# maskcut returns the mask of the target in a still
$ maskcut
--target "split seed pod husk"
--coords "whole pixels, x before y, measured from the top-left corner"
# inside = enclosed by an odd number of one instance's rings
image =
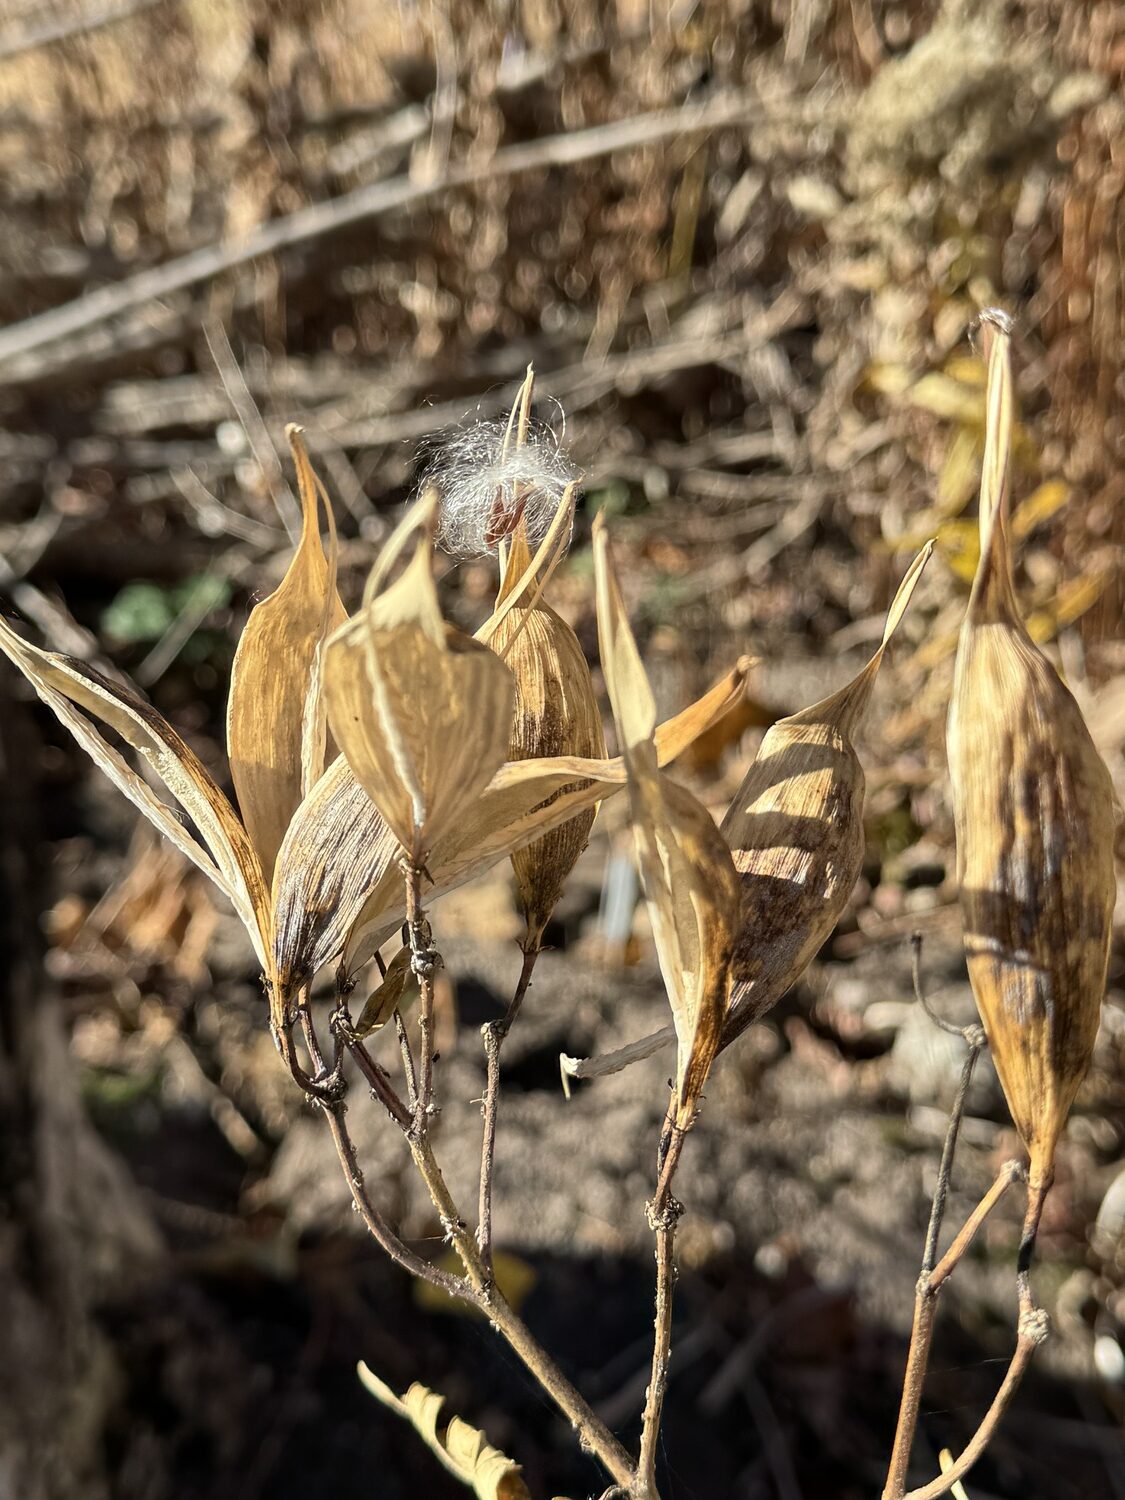
[[[513,671],[516,685],[515,711],[507,755],[510,762],[569,755],[596,759],[606,756],[604,732],[589,668],[574,630],[523,579],[532,562],[525,525],[521,520],[512,537],[497,601],[497,614],[482,628],[481,635]],[[550,833],[512,854],[519,907],[527,925],[523,942],[526,951],[536,951],[565,882],[586,845],[597,809],[591,806]],[[514,606],[501,614],[498,609],[511,597]]]
[[[292,424],[287,430],[297,474],[303,516],[301,538],[280,587],[253,609],[240,639],[232,667],[227,720],[228,756],[243,820],[261,860],[266,881],[270,880],[278,851],[294,811],[324,769],[326,754],[325,716],[321,688],[322,659],[326,638],[347,619],[336,590],[336,539],[331,506],[310,465],[301,430]],[[327,554],[320,541],[318,496],[324,507],[330,533]]]
[[[279,854],[273,882],[274,958],[279,994],[283,1003],[328,963],[338,963],[342,982],[349,981],[405,918],[403,883],[398,865],[402,848],[343,756],[331,765],[297,811]],[[437,839],[427,861],[428,902],[460,885],[624,787],[626,770],[620,758],[591,760],[572,756],[522,761],[503,765],[465,814]],[[661,766],[675,759],[739,700],[750,664],[742,661],[698,700],[656,729],[657,758]]]
[[[1049,1183],[1057,1140],[1092,1056],[1104,992],[1115,894],[1113,844],[1116,815],[1113,785],[1073,697],[1024,628],[1014,593],[1006,522],[1014,401],[1010,363],[1010,326],[1003,314],[985,314],[985,334],[989,341],[986,441],[980,497],[981,556],[959,642],[948,731],[964,940],[972,987],[1013,1119],[1030,1153],[1032,1190],[1041,1194]]]
[[[626,768],[632,829],[659,962],[671,1005],[678,1046],[674,1121],[680,1129],[689,1127],[720,1042],[728,1000],[731,962],[739,913],[739,886],[729,849],[707,810],[687,791],[659,772],[654,735],[656,716],[651,690],[630,628],[611,559],[604,522],[599,518],[594,531],[595,576],[602,665]]]
[[[431,490],[411,510],[384,547],[370,578],[363,609],[329,639],[325,665],[325,690],[330,726],[347,761],[410,860],[422,866],[439,832],[455,823],[479,796],[506,757],[516,687],[510,672],[491,649],[447,625],[441,616],[432,569],[432,545],[438,500]],[[386,582],[394,565],[408,553],[406,565],[393,583]]]
[[[271,928],[268,891],[254,847],[230,802],[193,751],[153,707],[130,689],[109,679],[88,664],[65,655],[46,652],[23,640],[0,618],[0,651],[7,655],[92,761],[162,835],[209,877],[230,900],[245,927],[263,967],[268,967]],[[139,755],[194,823],[198,839],[101,731],[98,726],[106,726]]]
[[[741,919],[732,967],[731,1001],[722,1039],[725,1046],[769,1010],[798,979],[832,931],[859,875],[864,849],[863,811],[865,779],[852,739],[865,713],[886,648],[898,625],[932,549],[932,542],[913,560],[893,600],[880,645],[868,663],[847,686],[822,701],[774,724],[764,736],[761,747],[721,825],[738,873],[741,891]]]

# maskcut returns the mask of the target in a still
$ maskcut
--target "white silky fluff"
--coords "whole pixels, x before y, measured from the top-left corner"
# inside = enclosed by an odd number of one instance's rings
[[[517,495],[525,495],[524,512],[532,548],[545,536],[567,486],[580,476],[549,424],[532,421],[524,445],[518,449],[512,444],[507,455],[501,457],[508,424],[506,420],[480,420],[437,441],[421,473],[421,487],[435,486],[441,498],[438,544],[448,553],[462,557],[484,556],[496,551],[498,542],[485,540],[498,496],[506,512],[514,511]]]

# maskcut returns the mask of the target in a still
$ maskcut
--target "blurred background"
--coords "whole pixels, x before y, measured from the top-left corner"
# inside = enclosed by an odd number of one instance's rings
[[[849,1500],[879,1492],[889,1450],[925,1219],[962,1053],[912,1001],[908,938],[918,928],[934,1005],[961,1024],[973,1015],[960,949],[943,732],[957,632],[974,566],[984,373],[968,335],[978,309],[998,303],[1017,319],[1016,529],[1020,594],[1033,628],[1077,694],[1120,788],[1125,782],[1125,526],[1121,352],[1125,330],[1125,7],[1116,0],[720,0],[697,4],[617,0],[3,0],[0,15],[0,607],[37,641],[131,675],[221,777],[228,668],[247,611],[285,571],[295,511],[282,428],[299,420],[335,502],[345,603],[356,603],[376,548],[445,431],[503,411],[534,361],[540,406],[586,479],[574,544],[551,597],[596,657],[588,520],[608,511],[627,597],[662,709],[676,709],[746,651],[758,657],[746,706],[681,763],[680,773],[720,816],[767,724],[843,684],[876,645],[895,584],[923,539],[939,545],[883,672],[861,750],[868,776],[868,859],[848,912],[803,983],[721,1063],[681,1171],[683,1270],[662,1462],[668,1499]],[[361,1357],[398,1390],[421,1378],[523,1463],[533,1495],[588,1495],[602,1485],[546,1402],[481,1324],[419,1293],[359,1232],[328,1139],[273,1054],[255,964],[234,920],[194,872],[144,831],[5,664],[0,672],[0,1495],[174,1500],[463,1495],[412,1434],[363,1394],[353,1371]],[[512,1297],[608,1422],[633,1441],[651,1345],[651,1239],[644,1219],[667,1065],[659,1058],[561,1097],[557,1055],[600,1052],[651,1030],[665,1006],[630,872],[621,808],[608,805],[569,887],[506,1058],[496,1228]],[[1125,965],[1117,948],[1095,1066],[1072,1117],[1047,1213],[1037,1283],[1055,1332],[968,1491],[973,1500],[1125,1495]],[[442,952],[439,1154],[456,1189],[474,1198],[485,1021],[501,1013],[520,969],[506,867],[433,908]],[[975,1429],[1012,1347],[1017,1203],[998,1212],[945,1302],[917,1448],[920,1482]],[[351,1116],[373,1193],[413,1240],[440,1256],[440,1232],[387,1122],[358,1101]],[[1016,1144],[993,1073],[984,1066],[972,1090],[949,1212],[956,1223]],[[475,629],[497,583],[492,558],[442,560],[448,615]]]

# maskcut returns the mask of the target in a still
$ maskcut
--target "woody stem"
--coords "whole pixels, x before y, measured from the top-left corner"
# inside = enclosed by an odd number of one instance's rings
[[[417,1079],[417,1093],[411,1134],[414,1139],[425,1135],[433,1108],[434,1027],[434,972],[439,959],[433,949],[421,897],[422,868],[412,860],[405,863],[407,926],[413,972],[418,980],[420,992],[419,1011],[420,1045]]]
[[[979,1202],[937,1266],[928,1273],[924,1270],[918,1281],[913,1323],[898,1422],[888,1474],[882,1500],[902,1500],[932,1342],[938,1297],[944,1284],[968,1249],[986,1219],[1013,1183],[1023,1178],[1023,1165],[1013,1160],[1004,1164],[993,1183]]]
[[[521,972],[512,998],[503,1017],[482,1027],[486,1059],[486,1084],[482,1107],[483,1124],[477,1237],[481,1258],[488,1276],[492,1275],[492,1212],[494,1161],[500,1090],[500,1054],[502,1045],[517,1017],[530,984],[540,949],[536,947],[524,950]]]
[[[670,1363],[673,1299],[676,1274],[674,1255],[675,1229],[684,1208],[672,1194],[672,1183],[687,1132],[675,1122],[675,1099],[670,1102],[661,1138],[656,1190],[648,1208],[648,1218],[655,1237],[656,1280],[653,1355],[642,1421],[642,1437],[635,1493],[638,1500],[658,1500],[655,1474],[656,1452]]]
[[[426,1185],[443,1226],[465,1268],[467,1282],[461,1284],[460,1294],[481,1310],[568,1419],[584,1450],[594,1453],[617,1484],[630,1489],[635,1479],[634,1464],[629,1454],[541,1346],[490,1279],[474,1236],[469,1232],[448,1189],[427,1138],[409,1141],[415,1165]]]

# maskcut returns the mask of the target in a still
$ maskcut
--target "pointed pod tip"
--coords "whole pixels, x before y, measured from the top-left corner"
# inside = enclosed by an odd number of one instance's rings
[[[979,328],[992,327],[1002,334],[1009,337],[1013,335],[1015,323],[1012,317],[1002,309],[996,306],[983,308],[978,315],[974,326]]]

